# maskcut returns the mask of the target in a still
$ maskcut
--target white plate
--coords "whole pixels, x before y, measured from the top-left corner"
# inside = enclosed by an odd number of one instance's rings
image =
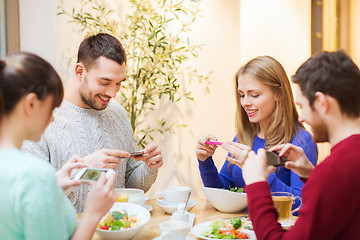
[[[185,240],[194,240],[196,239],[188,236],[187,236]],[[160,236],[153,239],[154,240],[162,240],[162,238]]]
[[[166,212],[164,213],[170,214],[174,213],[177,209],[178,206],[176,205],[167,205],[162,203],[158,201],[157,204],[159,206]],[[185,210],[189,211],[195,206],[199,203],[195,200],[189,199],[187,207],[187,209]]]
[[[216,240],[218,239],[206,237],[201,234],[206,231],[206,229],[210,228],[210,226],[213,221],[208,221],[210,222],[201,223],[196,225],[191,229],[191,233],[195,236],[202,239],[211,240]],[[256,238],[255,232],[253,230],[243,229],[242,231],[247,234],[248,238],[248,239],[255,240]]]

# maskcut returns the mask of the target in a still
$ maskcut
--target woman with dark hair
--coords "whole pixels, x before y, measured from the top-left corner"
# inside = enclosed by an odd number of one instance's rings
[[[252,150],[256,152],[261,148],[268,148],[285,143],[292,143],[302,148],[311,162],[315,165],[317,160],[317,148],[310,135],[298,120],[298,115],[294,101],[289,80],[283,67],[278,61],[269,56],[261,56],[251,60],[239,69],[235,77],[236,113],[236,126],[237,134],[231,143],[223,144],[223,148],[228,151],[235,148],[237,154],[232,156],[229,154],[219,174],[212,157],[216,149],[217,145],[209,145],[204,142],[208,140],[218,140],[215,136],[208,135],[198,140],[196,154],[199,161],[199,167],[204,185],[207,187],[222,188],[226,189],[233,188],[243,188],[245,184],[242,174],[241,166],[247,155]],[[290,192],[297,196],[301,196],[301,190],[303,183],[298,175],[290,170],[283,167],[279,167],[268,177],[268,182],[272,191],[279,191]]]
[[[100,219],[110,208],[115,200],[114,185],[114,174],[107,179],[103,174],[93,186],[88,195],[86,206],[81,220],[77,227],[77,217],[75,209],[64,194],[63,189],[80,184],[80,182],[70,179],[69,175],[73,169],[86,166],[81,159],[74,157],[56,174],[50,164],[45,161],[19,151],[24,140],[39,141],[45,129],[53,119],[52,111],[59,106],[63,98],[63,87],[60,77],[49,63],[34,54],[26,53],[17,53],[7,56],[4,60],[0,60],[0,182],[0,238],[9,240],[28,239],[91,239]]]

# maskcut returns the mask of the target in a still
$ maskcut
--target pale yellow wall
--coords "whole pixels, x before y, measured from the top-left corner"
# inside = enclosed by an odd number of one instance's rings
[[[349,52],[350,54],[357,65],[360,66],[360,16],[359,11],[360,13],[360,1],[358,0],[350,0],[350,24],[349,29],[350,27]]]
[[[214,72],[211,76],[210,94],[205,95],[201,85],[195,84],[188,86],[192,92],[196,102],[187,102],[177,105],[175,109],[163,106],[162,110],[188,124],[188,128],[177,131],[176,135],[167,135],[158,140],[163,152],[165,163],[159,172],[159,177],[147,195],[152,198],[153,193],[168,185],[186,185],[192,187],[194,195],[202,196],[200,189],[202,182],[199,174],[197,160],[194,152],[197,139],[206,134],[213,134],[223,141],[229,141],[235,136],[234,123],[234,116],[235,106],[233,88],[233,77],[237,69],[248,60],[259,55],[271,55],[281,62],[289,75],[292,75],[300,64],[310,56],[310,0],[202,0],[201,4],[203,17],[194,24],[192,33],[190,37],[196,42],[204,44],[203,49],[197,60],[193,60],[190,64],[194,66],[201,72]],[[30,1],[20,0],[22,6],[21,17],[27,23],[21,22],[22,49],[35,52],[52,62],[63,78],[65,83],[72,77],[73,65],[67,66],[68,59],[74,56],[82,36],[73,25],[67,23],[68,18],[56,15],[56,8],[60,0],[34,0]],[[219,148],[214,156],[216,164],[220,169],[227,153]],[[120,12],[126,4],[126,0],[112,2]],[[77,1],[64,0],[66,5],[70,6]],[[35,22],[31,17],[36,13]],[[37,8],[42,5],[48,9]]]

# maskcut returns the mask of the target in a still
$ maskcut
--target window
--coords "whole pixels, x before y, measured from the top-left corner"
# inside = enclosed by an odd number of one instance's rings
[[[350,4],[349,0],[312,0],[312,11],[311,42],[311,50],[312,54],[325,50],[328,51],[333,51],[338,49],[342,49],[349,50],[349,15]]]

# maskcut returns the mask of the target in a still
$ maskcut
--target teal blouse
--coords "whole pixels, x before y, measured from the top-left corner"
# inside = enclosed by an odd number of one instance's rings
[[[77,223],[77,217],[75,209],[65,195],[62,189],[57,183],[54,170],[50,164],[42,160],[24,153],[17,149],[0,149],[0,239],[14,240],[29,239],[47,240],[52,239],[70,239],[76,229]]]

